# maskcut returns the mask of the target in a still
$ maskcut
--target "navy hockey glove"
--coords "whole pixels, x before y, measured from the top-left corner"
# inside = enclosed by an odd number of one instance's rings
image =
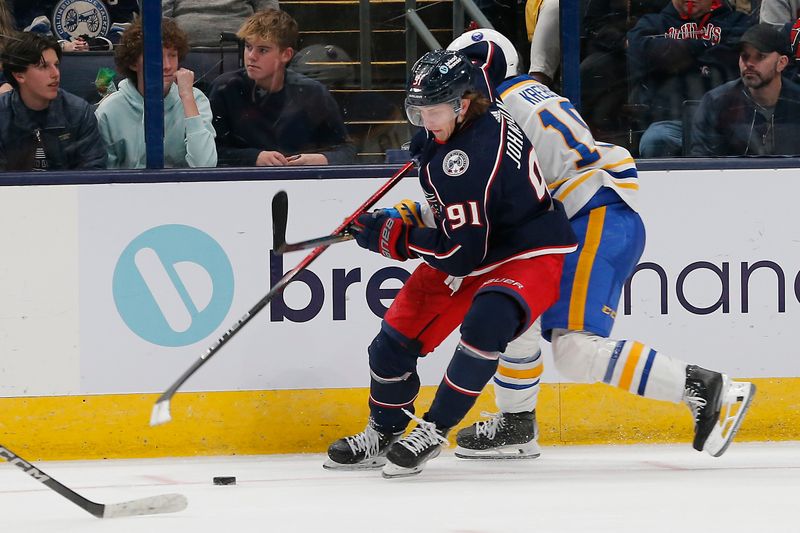
[[[402,261],[415,256],[408,250],[408,235],[410,227],[397,218],[392,218],[382,211],[371,212],[360,215],[354,224],[355,238],[359,246],[390,258]]]

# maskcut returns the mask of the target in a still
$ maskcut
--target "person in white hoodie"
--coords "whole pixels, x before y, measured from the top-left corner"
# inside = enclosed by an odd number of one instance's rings
[[[164,110],[164,167],[216,167],[217,156],[211,108],[208,99],[200,90],[193,87],[194,73],[190,70],[179,67],[179,63],[188,52],[189,48],[187,35],[173,20],[164,18],[162,24]],[[115,63],[120,73],[126,77],[119,85],[119,90],[102,100],[96,112],[99,128],[108,153],[108,168],[144,168],[146,164],[144,125],[143,37],[141,19],[137,19],[124,33],[115,51]]]

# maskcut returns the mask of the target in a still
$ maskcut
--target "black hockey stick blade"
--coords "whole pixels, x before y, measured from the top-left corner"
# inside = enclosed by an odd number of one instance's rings
[[[273,196],[272,203],[273,242],[273,249],[277,255],[285,252],[283,250],[286,245],[285,239],[288,220],[288,195],[285,191],[281,190]]]
[[[316,247],[293,268],[274,284],[268,293],[263,297],[235,323],[188,368],[157,400],[152,410],[150,422],[151,426],[160,425],[171,421],[170,404],[172,397],[189,378],[210,359],[254,317],[272,300],[283,291],[288,284],[295,279],[300,272],[306,268],[323,252],[327,249],[328,245],[324,244]],[[349,216],[330,235],[335,236],[345,233],[359,216],[372,207],[414,167],[416,161],[412,160],[403,165],[398,171]],[[278,209],[283,209],[288,215],[288,197],[278,198]],[[285,242],[285,222],[282,231],[281,240]]]
[[[21,470],[94,516],[98,518],[109,518],[170,513],[184,510],[188,504],[186,497],[180,494],[164,494],[125,502],[110,504],[97,503],[82,496],[51,477],[4,446],[0,444],[0,456]]]
[[[295,243],[288,243],[285,238],[288,221],[288,194],[284,191],[280,191],[274,195],[272,202],[273,250],[275,254],[280,255],[291,252],[296,251],[315,248],[319,246],[327,246],[341,242],[352,240],[354,237],[349,228],[338,234],[324,236]]]

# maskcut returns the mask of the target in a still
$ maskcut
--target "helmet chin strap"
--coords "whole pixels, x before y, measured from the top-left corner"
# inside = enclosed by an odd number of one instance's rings
[[[461,112],[461,110],[460,109],[456,116],[456,126],[454,132],[459,130],[459,129],[464,123],[466,114]]]

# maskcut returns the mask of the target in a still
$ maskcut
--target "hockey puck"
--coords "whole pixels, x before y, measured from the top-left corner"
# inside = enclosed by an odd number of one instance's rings
[[[236,478],[233,476],[221,476],[219,477],[214,477],[213,480],[214,485],[236,485]]]

